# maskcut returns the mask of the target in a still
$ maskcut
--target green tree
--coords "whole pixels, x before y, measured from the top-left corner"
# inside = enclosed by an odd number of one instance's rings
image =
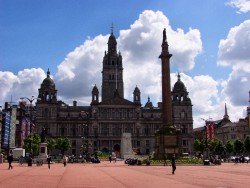
[[[39,150],[39,145],[41,141],[40,136],[39,134],[31,134],[31,135],[25,138],[24,141],[24,146],[23,146],[25,150],[32,154],[37,155]]]
[[[65,151],[69,150],[71,148],[71,144],[69,139],[67,138],[57,138],[56,142],[56,146],[55,148],[61,151],[62,155],[64,155]]]
[[[224,153],[225,149],[225,148],[224,144],[220,141],[218,141],[218,143],[215,149],[215,152],[218,154],[222,155]]]
[[[234,143],[234,151],[239,154],[243,152],[244,150],[244,144],[241,140],[237,139]]]
[[[51,138],[47,140],[47,146],[51,154],[51,151],[55,149],[56,147],[56,140],[52,138]]]
[[[197,151],[201,151],[201,146],[200,148],[201,142],[199,139],[196,139],[194,142],[194,150]]]
[[[203,140],[196,139],[194,142],[194,147],[195,151],[198,151],[202,153],[203,154],[205,147],[205,141]]]
[[[214,141],[210,139],[208,142],[208,147],[211,153],[214,154],[219,142],[217,139],[214,139]]]
[[[227,141],[225,147],[227,153],[229,153],[229,156],[234,150],[234,145],[231,141]]]
[[[245,138],[244,143],[244,147],[247,153],[250,153],[250,135],[249,135]]]

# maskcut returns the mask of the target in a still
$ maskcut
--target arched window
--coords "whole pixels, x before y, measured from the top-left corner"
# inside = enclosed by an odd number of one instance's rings
[[[181,117],[181,119],[186,119],[186,115],[185,111],[182,111],[180,115]]]

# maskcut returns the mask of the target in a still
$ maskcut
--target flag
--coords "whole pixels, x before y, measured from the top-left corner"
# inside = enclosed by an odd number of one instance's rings
[[[209,140],[210,138],[210,131],[209,124],[210,123],[206,122],[206,140]]]
[[[214,140],[214,123],[212,123],[210,124],[210,128],[211,138],[213,142]]]

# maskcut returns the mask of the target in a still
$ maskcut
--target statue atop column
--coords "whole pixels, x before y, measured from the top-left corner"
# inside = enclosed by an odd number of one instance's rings
[[[164,28],[163,33],[163,42],[161,43],[165,43],[166,41],[166,28]]]

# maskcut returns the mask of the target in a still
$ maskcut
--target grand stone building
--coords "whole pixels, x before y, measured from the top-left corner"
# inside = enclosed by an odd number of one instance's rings
[[[39,90],[38,100],[36,106],[36,125],[35,132],[40,133],[44,126],[48,138],[67,137],[71,140],[72,147],[68,154],[80,155],[82,151],[81,145],[90,153],[96,150],[106,151],[107,152],[113,151],[120,152],[121,136],[124,132],[132,134],[132,147],[140,150],[141,154],[149,154],[154,151],[155,141],[154,133],[162,124],[162,104],[158,101],[158,106],[154,107],[149,97],[145,105],[141,105],[141,94],[140,90],[136,85],[133,94],[133,102],[124,98],[123,67],[122,54],[117,52],[117,42],[112,30],[108,42],[108,50],[103,57],[102,68],[102,78],[101,99],[98,87],[95,85],[92,90],[92,101],[90,101],[90,106],[78,106],[75,100],[71,106],[63,102],[57,100],[57,90],[54,82],[50,77],[50,71],[47,72],[47,78],[44,79]],[[193,138],[192,134],[193,128],[192,104],[189,98],[187,90],[178,73],[178,79],[172,91],[172,105],[173,123],[177,128],[181,129],[182,135],[182,144],[183,152],[193,152]]]
[[[225,103],[225,108],[223,118],[218,120],[209,120],[209,122],[214,124],[214,138],[218,139],[219,140],[224,144],[228,141],[235,142],[238,138],[242,141],[244,141],[247,136],[250,135],[250,127],[248,124],[248,117],[239,119],[237,122],[231,122],[230,118],[229,117],[227,107]],[[193,133],[194,139],[203,140],[207,139],[206,138],[206,131],[205,126],[204,126],[193,129]]]

